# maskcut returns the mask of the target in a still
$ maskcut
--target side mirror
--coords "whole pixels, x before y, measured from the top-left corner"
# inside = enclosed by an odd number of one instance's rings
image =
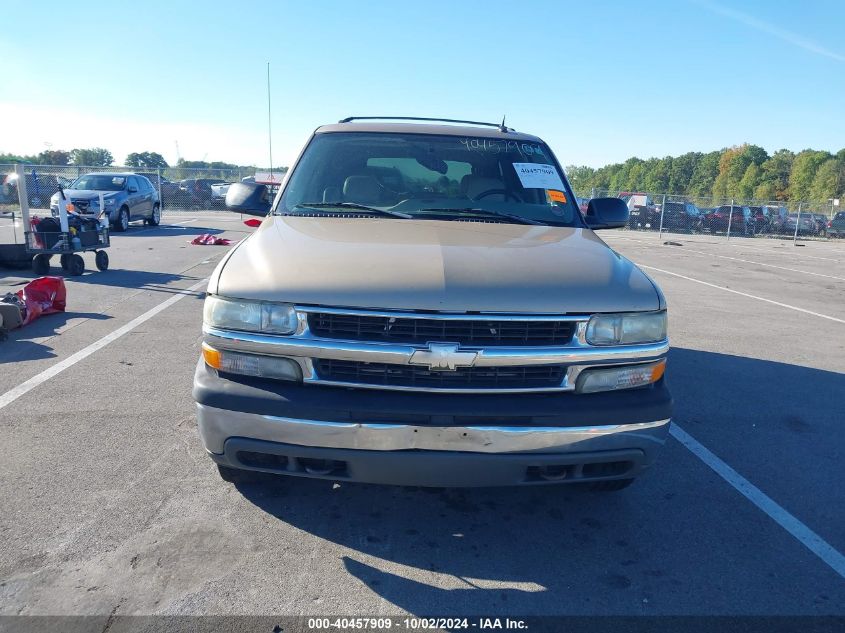
[[[269,190],[266,185],[250,183],[234,183],[230,185],[225,198],[226,207],[230,210],[257,216],[263,216],[268,214],[272,205]]]
[[[585,218],[589,227],[595,229],[620,228],[626,226],[629,218],[629,211],[628,207],[624,201],[618,198],[609,197],[607,198],[594,198],[589,201]]]
[[[138,191],[139,190],[135,187],[131,186],[127,189],[128,193],[137,193]]]

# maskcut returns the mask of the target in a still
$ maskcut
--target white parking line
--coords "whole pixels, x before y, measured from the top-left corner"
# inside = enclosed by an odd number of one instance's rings
[[[845,324],[845,320],[812,311],[780,302],[735,290],[683,275],[643,264],[636,264],[641,268],[652,270],[700,284],[728,292],[782,307],[829,320],[843,324]]]
[[[738,242],[734,242],[729,245],[738,248],[749,248],[765,252],[779,255],[783,252],[790,251],[789,257],[799,257],[838,263],[842,263],[842,260],[838,259],[807,254],[802,251],[794,250],[791,243],[780,246],[777,245],[769,247],[761,244],[753,244]]]
[[[679,442],[734,488],[788,532],[845,580],[845,556],[833,547],[807,526],[743,477],[727,464],[677,425],[673,423],[669,433]]]
[[[794,249],[791,242],[770,240],[776,244],[764,245],[765,240],[761,239],[753,244],[744,239],[740,241],[725,240],[723,236],[715,236],[715,240],[693,239],[688,235],[664,233],[662,238],[658,238],[658,233],[647,233],[639,237],[644,238],[648,237],[652,239],[637,239],[608,232],[601,237],[606,241],[611,240],[622,240],[643,243],[657,242],[661,239],[669,239],[680,240],[690,244],[710,244],[721,247],[740,248],[748,248],[774,255],[781,255],[789,251],[788,258],[804,258],[839,263],[843,263],[842,259],[807,254]],[[710,237],[705,234],[704,237]]]
[[[207,282],[207,277],[186,289],[180,290],[173,296],[129,322],[79,351],[43,371],[0,396],[0,410],[33,389],[106,346],[166,309],[185,297],[190,295]]]
[[[695,249],[684,248],[684,253],[693,253],[705,256],[721,258],[746,263],[767,267],[793,272],[832,279],[841,281],[845,281],[845,277],[842,277],[791,268],[739,258],[693,250]]]

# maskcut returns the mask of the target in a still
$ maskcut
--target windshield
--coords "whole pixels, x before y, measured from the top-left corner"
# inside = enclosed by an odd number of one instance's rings
[[[103,175],[95,174],[91,174],[80,177],[71,186],[72,189],[83,190],[111,191],[119,191],[123,189],[126,179],[122,176]]]
[[[565,226],[584,226],[574,198],[547,146],[536,142],[457,136],[352,132],[317,134],[308,146],[293,173],[276,210],[282,214],[358,215],[370,208],[378,212],[387,210],[414,218],[451,219],[473,218],[510,222],[523,218],[528,221]]]

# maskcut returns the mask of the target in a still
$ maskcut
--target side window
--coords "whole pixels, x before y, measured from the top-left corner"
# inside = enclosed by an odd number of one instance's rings
[[[134,177],[129,177],[128,181],[127,190],[133,187],[139,191],[141,190],[138,181],[139,180]]]

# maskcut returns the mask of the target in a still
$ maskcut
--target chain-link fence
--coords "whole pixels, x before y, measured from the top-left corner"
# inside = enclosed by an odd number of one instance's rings
[[[630,213],[628,224],[630,230],[688,234],[702,233],[726,237],[759,237],[801,239],[822,239],[845,235],[845,216],[836,198],[823,203],[751,200],[604,190],[594,189],[580,195],[583,208],[592,197],[618,197],[626,202]]]
[[[796,239],[837,237],[845,235],[845,204],[840,208],[838,200],[830,200],[824,203],[748,200],[592,189],[588,192],[581,192],[581,207],[585,210],[589,198],[606,196],[621,197],[630,209],[629,230],[675,233],[707,233],[726,237],[775,237]],[[268,175],[253,168],[222,169],[173,167],[154,169],[109,166],[103,167],[30,165],[25,168],[30,207],[36,213],[50,214],[51,201],[61,187],[69,187],[80,176],[94,172],[115,172],[139,174],[146,177],[156,190],[161,211],[220,210],[225,209],[225,195],[231,183],[245,181],[268,181]],[[13,165],[0,165],[0,212],[17,212],[18,200]],[[278,182],[284,170],[274,173],[272,182]]]
[[[69,188],[76,179],[86,174],[98,172],[113,172],[139,174],[146,177],[156,190],[161,211],[200,210],[213,210],[224,209],[225,196],[229,185],[236,182],[261,180],[267,176],[254,168],[217,169],[173,167],[154,169],[113,166],[104,167],[28,165],[26,169],[27,189],[30,206],[34,213],[50,214],[51,201],[61,188]],[[0,211],[17,211],[19,205],[14,165],[0,164]],[[279,171],[273,174],[274,181],[278,181]]]

